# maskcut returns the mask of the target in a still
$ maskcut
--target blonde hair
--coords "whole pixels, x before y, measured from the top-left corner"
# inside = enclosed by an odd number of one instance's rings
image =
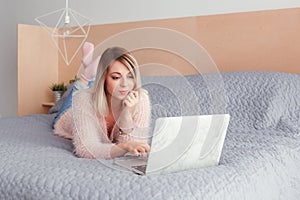
[[[96,78],[94,84],[94,85],[91,89],[92,94],[92,98],[94,105],[95,109],[99,111],[101,115],[102,115],[106,116],[109,112],[107,98],[105,81],[108,71],[109,66],[113,63],[113,62],[118,61],[125,65],[133,75],[135,84],[133,89],[139,91],[140,93],[141,89],[141,82],[140,73],[138,68],[138,64],[136,60],[128,51],[123,48],[119,47],[113,47],[105,50],[101,56],[98,66]]]

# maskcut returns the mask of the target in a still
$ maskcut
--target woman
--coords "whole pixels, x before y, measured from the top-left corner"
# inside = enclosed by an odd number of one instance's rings
[[[84,69],[80,77],[80,80],[75,83],[73,88],[54,120],[54,134],[73,140],[76,156],[87,158],[112,158],[122,156],[127,153],[138,154],[148,153],[150,148],[147,142],[147,135],[150,117],[150,104],[147,92],[140,87],[140,76],[137,63],[133,56],[123,48],[115,47],[107,49],[102,55],[99,62],[99,58],[92,61],[93,44],[89,43],[85,43],[83,47],[83,61]]]

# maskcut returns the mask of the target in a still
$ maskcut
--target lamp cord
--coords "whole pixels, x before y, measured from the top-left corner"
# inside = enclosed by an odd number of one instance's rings
[[[69,10],[68,4],[68,0],[66,0],[66,11],[65,22],[66,24],[70,23]]]

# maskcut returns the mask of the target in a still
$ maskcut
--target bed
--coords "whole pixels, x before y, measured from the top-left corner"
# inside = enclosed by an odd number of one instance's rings
[[[22,117],[0,118],[0,199],[149,199],[287,199],[292,200],[300,197],[300,75],[277,72],[229,72],[220,74],[224,82],[224,89],[226,96],[226,104],[220,106],[232,116],[226,137],[219,166],[187,170],[163,175],[141,176],[119,169],[113,165],[113,160],[95,160],[79,158],[74,155],[71,141],[52,135],[51,123],[56,113],[31,115]],[[219,92],[208,90],[205,79],[214,76],[212,73],[205,75],[187,75],[183,77],[191,86],[197,96],[196,103],[184,110],[180,109],[180,97],[171,95],[178,94],[189,95],[183,86],[178,83],[178,76],[154,77],[143,77],[142,81],[149,93],[152,106],[152,121],[161,116],[170,116],[204,114],[212,114],[218,112],[210,106],[212,99],[210,93]],[[163,87],[164,83],[173,84],[174,91]]]

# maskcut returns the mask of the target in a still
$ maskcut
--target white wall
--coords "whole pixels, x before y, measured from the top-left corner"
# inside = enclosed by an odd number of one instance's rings
[[[225,0],[143,0],[108,0],[69,0],[69,7],[93,19],[94,24],[136,21],[154,19],[176,18],[180,17],[205,15],[240,12],[263,10],[287,8],[296,7],[300,6],[300,0],[254,0],[250,1],[232,0],[231,1]],[[35,24],[33,19],[38,16],[64,7],[65,5],[65,0],[17,0],[11,0],[18,3],[16,10],[18,13],[18,20],[24,23]]]
[[[12,116],[17,114],[17,82],[16,49],[16,23],[15,14],[13,11],[12,1],[6,1],[4,5],[4,0],[1,0],[0,13],[0,25],[1,29],[0,34],[0,91],[0,116]]]
[[[69,7],[86,16],[93,19],[93,24],[115,23],[120,22],[137,21],[155,19],[160,19],[184,17],[239,12],[287,8],[300,7],[300,0],[256,0],[249,1],[231,0],[177,0],[126,0],[128,1],[120,0],[69,0]],[[17,27],[17,23],[30,24],[37,24],[34,20],[34,18],[46,13],[65,7],[65,0],[11,0],[9,1],[1,0],[0,15],[1,34],[0,41],[0,58],[1,62],[0,67],[0,115],[5,116],[17,116]]]

